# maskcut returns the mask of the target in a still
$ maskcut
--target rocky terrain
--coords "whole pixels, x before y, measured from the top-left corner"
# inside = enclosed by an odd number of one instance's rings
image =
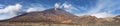
[[[22,14],[22,15],[17,16],[10,19],[2,20],[0,22],[40,22],[53,23],[71,23],[84,24],[93,23],[91,24],[96,24],[109,23],[120,23],[120,15],[119,15],[115,17],[110,17],[102,18],[98,18],[94,16],[89,15],[77,16],[70,13],[64,10],[58,8],[56,9],[53,8],[49,9],[42,11],[31,12]]]

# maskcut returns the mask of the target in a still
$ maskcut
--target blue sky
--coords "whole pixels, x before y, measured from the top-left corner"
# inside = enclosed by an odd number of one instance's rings
[[[37,11],[41,11],[51,8],[55,7],[55,4],[59,5],[61,9],[63,9],[73,14],[78,16],[85,15],[90,15],[95,16],[99,18],[109,17],[113,16],[111,17],[118,15],[120,15],[120,3],[119,2],[120,0],[0,0],[0,20],[12,18],[13,17],[21,14],[21,12],[29,12],[33,11],[31,12]]]

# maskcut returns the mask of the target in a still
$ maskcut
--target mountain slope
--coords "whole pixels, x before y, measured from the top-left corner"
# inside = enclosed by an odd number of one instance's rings
[[[57,8],[59,9],[54,10],[56,9],[49,9],[41,12],[44,13],[48,13],[60,16],[67,17],[73,17],[71,18],[76,17],[77,17],[77,16],[70,13],[64,10]]]
[[[65,23],[69,23],[73,20],[69,19],[72,18],[77,17],[75,15],[71,14],[70,13],[58,8],[59,9],[54,10],[54,8],[50,9],[48,9],[44,11],[39,12],[41,11],[27,13],[20,15],[10,19],[4,20],[1,22],[54,22]]]

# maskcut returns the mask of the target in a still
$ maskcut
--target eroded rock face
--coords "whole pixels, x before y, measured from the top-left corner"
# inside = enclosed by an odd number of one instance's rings
[[[95,16],[85,15],[84,16],[76,17],[77,18],[73,20],[77,23],[83,24],[82,23],[88,24],[86,23],[94,23],[98,20],[97,19]]]
[[[120,15],[119,15],[115,17],[114,16],[115,22],[120,22]]]
[[[81,16],[77,18],[75,19],[77,19],[76,22],[79,23],[87,23],[85,24],[89,23],[93,23],[97,24],[102,23],[112,23],[114,21],[113,17],[100,18],[98,18],[94,16],[88,15],[83,15],[85,16]]]
[[[60,23],[71,23],[73,21],[71,20],[65,20]]]

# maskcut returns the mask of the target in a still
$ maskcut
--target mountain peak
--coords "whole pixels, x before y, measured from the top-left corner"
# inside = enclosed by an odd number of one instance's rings
[[[71,19],[70,18],[76,17],[76,16],[66,11],[59,8],[58,7],[55,11],[55,8],[50,8],[52,9],[43,10],[45,11],[33,12],[25,13],[25,14],[14,17],[10,19],[5,20],[2,22],[42,22],[40,21],[51,22],[51,21],[54,22],[59,22],[66,23],[67,21],[67,23],[71,22]]]
[[[48,9],[44,11],[41,12],[44,13],[48,13],[57,15],[62,16],[73,17],[74,17],[76,16],[62,9],[58,8],[55,10],[53,9],[55,8],[50,8],[52,9]]]

